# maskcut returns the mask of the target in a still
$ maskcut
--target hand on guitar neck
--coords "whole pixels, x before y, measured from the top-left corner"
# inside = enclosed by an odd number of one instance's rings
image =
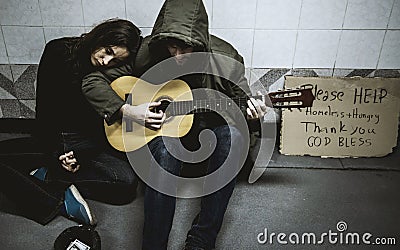
[[[133,121],[152,130],[156,130],[160,129],[166,118],[165,114],[161,109],[157,112],[153,112],[154,110],[153,108],[161,105],[161,102],[151,102],[149,103],[145,103],[135,106],[129,104],[125,104],[121,107],[120,111],[122,112],[122,116],[129,117]]]
[[[247,119],[250,120],[254,120],[264,116],[268,111],[269,107],[267,107],[265,103],[266,103],[265,100],[256,99],[251,97],[247,102],[248,108],[246,108],[247,115]],[[259,92],[258,90],[257,95],[262,95],[260,91]]]

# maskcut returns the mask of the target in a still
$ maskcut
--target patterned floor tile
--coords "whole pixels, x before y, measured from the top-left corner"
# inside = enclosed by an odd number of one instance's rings
[[[333,76],[336,77],[345,77],[350,74],[353,70],[351,69],[334,69]]]
[[[269,71],[271,69],[251,69],[250,73],[249,82],[250,89],[253,95],[255,95],[259,90],[261,93],[268,92],[268,89],[266,89],[259,79]]]
[[[23,118],[35,118],[35,111],[36,101],[34,100],[20,100],[20,113]]]
[[[291,70],[289,69],[271,69],[271,70],[261,77],[260,80],[263,84],[265,86],[269,88],[272,85],[278,83],[276,82],[283,78],[283,76],[289,73],[290,73]]]
[[[292,74],[293,76],[298,77],[318,77],[318,74],[312,69],[293,69]]]
[[[2,115],[2,118],[19,118],[21,117],[20,108],[20,103],[19,101],[15,99],[16,100],[0,100],[0,107]]]
[[[338,77],[357,77],[355,76],[364,77],[373,77],[374,75],[374,69],[334,69],[334,73],[333,76]]]
[[[374,77],[378,77],[391,78],[400,78],[400,70],[387,70],[381,69],[383,70],[376,70],[374,74]]]
[[[0,74],[7,78],[11,81],[13,81],[12,75],[11,68],[9,64],[0,64]]]
[[[248,81],[249,79],[249,85],[253,85],[255,82],[259,81],[259,79],[269,71],[272,69],[251,69],[250,71],[250,75]]]
[[[373,72],[376,70],[372,69],[356,69],[352,71],[352,72],[345,76],[348,77],[352,77],[356,76],[365,77],[369,77],[373,76]]]
[[[8,93],[7,96],[10,95],[15,97],[16,95],[14,88],[14,86],[13,81],[1,73],[0,74],[0,87],[5,96],[6,94],[4,93]],[[3,98],[6,99],[12,99],[10,98]]]
[[[24,72],[18,77],[14,84],[15,91],[18,99],[35,99],[35,90],[34,83],[36,79],[36,76],[38,67],[35,65],[30,65],[30,66],[26,68]]]
[[[7,91],[4,89],[0,87],[0,99],[16,99],[16,97],[12,95]]]
[[[332,77],[333,75],[333,69],[314,69],[314,72],[320,77]]]
[[[30,65],[17,65],[13,64],[9,66],[11,66],[11,69],[14,81],[15,83],[15,80],[19,78],[27,69]]]

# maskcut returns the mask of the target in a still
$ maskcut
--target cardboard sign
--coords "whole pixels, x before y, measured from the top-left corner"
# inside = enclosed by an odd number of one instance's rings
[[[391,153],[397,142],[400,106],[400,78],[332,78],[310,77],[296,77],[288,76],[285,80],[285,88],[312,87],[315,98],[313,107],[301,110],[283,110],[282,115],[282,123],[280,153],[288,155],[306,155],[328,157],[380,157]]]

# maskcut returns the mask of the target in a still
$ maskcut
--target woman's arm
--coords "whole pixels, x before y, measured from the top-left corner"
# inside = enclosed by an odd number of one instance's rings
[[[131,75],[132,71],[132,65],[124,65],[117,68],[111,68],[106,70],[93,72],[84,77],[82,81],[82,91],[84,95],[88,101],[101,117],[103,117],[108,124],[111,124],[120,117],[120,111],[121,107],[125,104],[125,101],[119,97],[115,91],[111,88],[109,84],[113,81],[119,77],[127,75]]]

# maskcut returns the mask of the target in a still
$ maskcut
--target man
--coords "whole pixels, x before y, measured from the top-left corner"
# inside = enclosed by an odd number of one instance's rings
[[[130,74],[143,77],[147,80],[153,76],[168,75],[171,70],[180,73],[184,71],[188,74],[175,77],[186,82],[192,90],[208,89],[220,92],[231,98],[247,96],[245,92],[249,93],[247,81],[244,76],[243,59],[231,45],[221,39],[209,34],[208,27],[208,17],[203,4],[201,0],[166,0],[159,14],[150,36],[144,38],[133,67],[128,65],[113,70],[94,73],[84,77],[82,89],[87,98],[100,115],[104,117],[107,123],[111,124],[122,115],[153,130],[161,129],[166,119],[166,114],[162,111],[156,111],[152,108],[160,105],[160,102],[145,103],[140,105],[134,106],[127,104],[112,90],[108,84],[117,77]],[[156,174],[158,165],[172,174],[176,176],[180,175],[183,160],[176,156],[181,150],[178,140],[157,137],[147,145],[154,158],[150,172],[150,178],[160,185],[146,186],[144,202],[145,216],[142,249],[167,249],[168,239],[175,211],[176,197],[158,188],[172,186],[178,190],[177,183],[167,183],[162,174]],[[188,135],[181,138],[185,147],[194,152],[201,146],[196,140],[201,130],[206,129],[213,131],[216,141],[214,150],[206,162],[207,174],[214,172],[226,161],[230,152],[234,155],[241,155],[245,149],[244,144],[245,139],[242,130],[238,128],[234,117],[237,113],[221,111],[195,114],[192,128]],[[214,249],[217,236],[222,224],[224,214],[235,185],[235,178],[228,179],[227,183],[222,184],[219,189],[202,197],[200,212],[196,217],[187,235],[185,249]],[[257,120],[266,113],[267,108],[263,102],[250,99],[244,112],[248,120]],[[221,63],[213,58],[216,54],[226,56],[239,64]],[[191,61],[195,56],[194,52],[209,52],[198,63]],[[240,160],[235,161],[231,159],[229,168],[236,170],[241,168]],[[200,73],[201,69],[206,70],[209,66],[216,75]],[[211,97],[213,93],[206,92],[200,95]],[[175,65],[171,66],[169,58],[173,57]],[[148,75],[148,70],[154,72]],[[166,58],[168,62],[163,64]]]

